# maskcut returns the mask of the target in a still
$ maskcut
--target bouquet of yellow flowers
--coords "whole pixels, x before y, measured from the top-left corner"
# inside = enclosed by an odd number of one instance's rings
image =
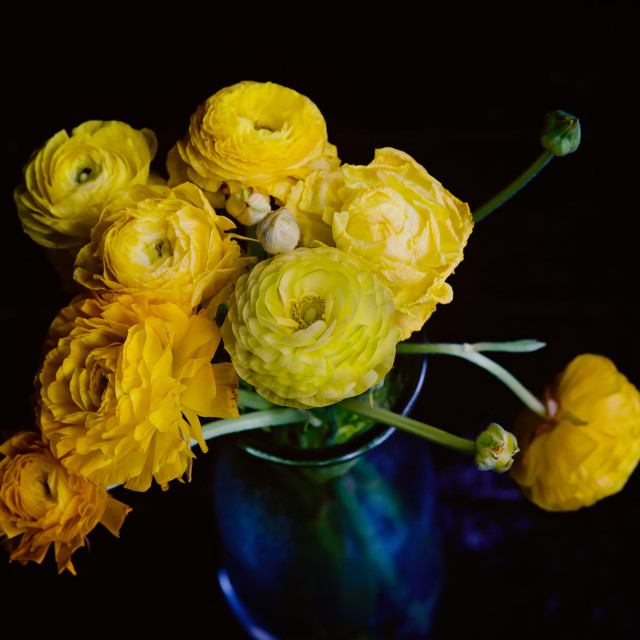
[[[14,196],[23,231],[44,248],[75,295],[51,323],[34,383],[35,430],[19,429],[0,445],[0,535],[13,561],[40,563],[52,546],[59,571],[74,571],[72,556],[98,522],[117,535],[131,509],[109,494],[117,484],[138,492],[189,478],[198,455],[215,437],[259,428],[304,448],[344,441],[380,422],[469,455],[478,469],[507,472],[529,500],[549,511],[576,510],[621,490],[640,459],[640,393],[608,358],[588,353],[576,357],[538,399],[486,352],[527,353],[545,346],[536,340],[449,344],[425,342],[423,328],[435,311],[454,299],[449,279],[461,262],[475,225],[523,186],[554,157],[573,153],[580,143],[580,125],[576,117],[556,110],[544,120],[541,156],[522,175],[475,213],[406,152],[390,147],[375,149],[368,165],[343,164],[318,106],[295,90],[269,82],[243,81],[215,92],[193,112],[185,134],[168,152],[164,176],[149,169],[158,147],[155,132],[116,121],[90,121],[53,135],[29,158]],[[448,354],[472,362],[498,378],[526,405],[521,419],[507,430],[494,422],[470,440],[395,412],[388,382],[399,354]]]

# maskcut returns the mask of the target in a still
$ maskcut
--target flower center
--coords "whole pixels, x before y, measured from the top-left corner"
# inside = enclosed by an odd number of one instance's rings
[[[89,158],[85,158],[75,165],[75,174],[74,178],[77,185],[82,185],[93,180],[95,180],[99,172],[97,165]]]
[[[168,239],[164,238],[158,238],[144,245],[143,250],[147,257],[150,264],[153,264],[160,260],[172,255],[172,246]]]
[[[288,313],[289,317],[297,323],[300,329],[305,329],[315,322],[324,318],[326,301],[323,297],[311,295],[307,295],[291,301],[290,300]]]

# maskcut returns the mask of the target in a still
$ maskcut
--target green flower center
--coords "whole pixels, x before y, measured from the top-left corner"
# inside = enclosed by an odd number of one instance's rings
[[[144,245],[143,250],[147,257],[151,265],[172,255],[172,246],[168,239],[164,238],[158,238]]]
[[[288,313],[289,317],[297,323],[300,329],[305,329],[318,320],[324,320],[325,308],[326,301],[324,297],[309,295],[305,295],[296,300],[290,301]]]
[[[99,173],[98,166],[88,158],[78,164],[75,169],[75,181],[77,185],[82,185],[95,179]]]

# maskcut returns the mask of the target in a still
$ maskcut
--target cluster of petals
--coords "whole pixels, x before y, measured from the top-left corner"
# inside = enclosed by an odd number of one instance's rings
[[[106,292],[80,295],[59,313],[51,326],[47,342],[48,349],[36,380],[38,422],[54,453],[71,472],[83,475],[99,486],[123,484],[128,488],[144,492],[154,480],[162,486],[188,472],[194,455],[190,447],[196,442],[206,451],[198,417],[237,417],[237,377],[230,363],[211,364],[220,340],[220,329],[203,313],[193,313],[190,306],[162,299]]]
[[[325,406],[362,393],[380,382],[392,367],[399,334],[392,327],[394,304],[391,294],[360,258],[331,247],[320,246],[313,248],[301,248],[259,262],[250,273],[240,279],[229,303],[229,311],[222,328],[224,344],[240,377],[254,386],[257,392],[275,404],[304,408]]]
[[[59,572],[66,570],[76,574],[71,557],[76,550],[84,545],[84,538],[99,522],[117,537],[130,508],[109,495],[105,488],[96,486],[81,475],[70,473],[53,454],[37,433],[30,431],[20,431],[0,446],[0,535],[10,552],[10,560],[25,564],[31,561],[41,564],[52,545]]]
[[[366,166],[344,164],[337,170],[316,172],[296,185],[289,195],[286,207],[302,229],[302,245],[309,246],[319,240],[361,257],[369,267],[392,292],[396,308],[395,326],[400,330],[402,341],[421,328],[435,310],[437,305],[450,302],[453,297],[452,287],[446,281],[463,258],[463,252],[474,225],[469,206],[454,196],[409,155],[393,148],[376,149],[374,160]]]
[[[103,210],[91,233],[90,241],[76,255],[74,275],[75,280],[87,288],[97,290],[110,290],[135,294],[146,294],[188,304],[194,308],[204,302],[216,307],[226,300],[237,278],[244,272],[249,260],[241,255],[241,245],[226,232],[236,228],[230,219],[217,214],[200,189],[192,183],[185,183],[172,189],[165,185],[135,185],[120,192]]]
[[[166,160],[171,184],[191,181],[210,194],[235,193],[245,186],[283,202],[292,186],[314,170],[336,168],[339,164],[335,146],[328,142],[325,119],[317,106],[307,97],[292,89],[270,82],[243,81],[218,91],[197,107],[191,118],[189,129],[184,138],[171,149]],[[224,196],[213,201],[224,203]]]
[[[70,136],[64,129],[55,134],[36,152],[25,166],[23,172],[24,181],[15,189],[14,198],[24,231],[35,241],[48,248],[75,250],[87,241],[105,203],[119,190],[131,184],[144,184],[149,180],[150,164],[158,148],[155,133],[148,129],[138,130],[123,122],[90,120],[74,128]]]
[[[546,420],[528,413],[514,429],[522,451],[516,458],[510,472],[528,498],[542,508],[551,511],[566,511],[588,506],[621,490],[640,460],[640,394],[635,386],[618,370],[613,362],[604,356],[583,353],[573,360],[546,391],[545,402],[550,418]]]

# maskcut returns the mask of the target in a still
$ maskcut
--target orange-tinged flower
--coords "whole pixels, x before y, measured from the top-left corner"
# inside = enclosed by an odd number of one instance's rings
[[[529,413],[514,429],[523,452],[516,456],[510,475],[518,482],[526,496],[539,506],[549,511],[565,511],[591,505],[602,498],[616,493],[623,488],[640,459],[640,393],[607,357],[590,354],[583,354],[575,358],[546,391],[546,404],[551,420],[546,420]]]
[[[227,418],[237,417],[237,377],[230,363],[211,364],[221,337],[218,327],[202,313],[194,315],[189,305],[125,294],[106,293],[80,296],[58,314],[49,331],[48,351],[36,380],[38,394],[37,413],[40,426],[54,453],[70,471],[84,475],[100,487],[123,483],[128,488],[144,492],[154,479],[162,486],[188,472],[194,455],[190,447],[196,440],[205,452],[206,445],[202,437],[199,416]]]
[[[10,551],[10,560],[26,565],[30,560],[40,564],[53,544],[59,572],[66,570],[76,574],[71,557],[76,550],[84,545],[84,537],[99,523],[106,527],[113,535],[117,536],[130,507],[111,497],[105,488],[96,486],[82,476],[68,472],[35,432],[23,431],[15,435],[0,446],[0,536],[4,537],[4,544]]]

